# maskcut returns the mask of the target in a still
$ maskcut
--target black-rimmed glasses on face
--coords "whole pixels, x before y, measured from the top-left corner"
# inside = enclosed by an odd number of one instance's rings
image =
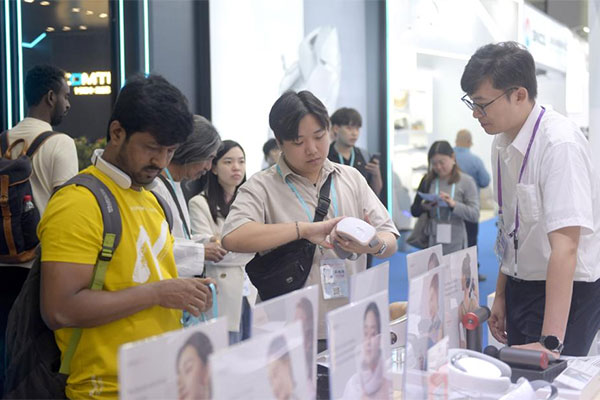
[[[513,90],[518,89],[518,87],[511,87],[495,98],[489,102],[484,104],[479,104],[474,102],[468,98],[468,94],[465,94],[461,99],[463,102],[470,110],[478,112],[484,116],[486,116],[485,108],[489,106],[497,100],[508,93]]]

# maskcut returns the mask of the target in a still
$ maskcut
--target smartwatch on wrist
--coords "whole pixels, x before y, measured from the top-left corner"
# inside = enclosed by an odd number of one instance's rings
[[[554,352],[562,353],[563,347],[564,349],[564,344],[561,342],[559,338],[553,335],[542,335],[539,341],[539,343],[547,349]]]
[[[374,254],[375,256],[379,256],[383,254],[386,250],[387,249],[387,245],[385,241],[383,241],[383,244],[379,250],[375,253]]]

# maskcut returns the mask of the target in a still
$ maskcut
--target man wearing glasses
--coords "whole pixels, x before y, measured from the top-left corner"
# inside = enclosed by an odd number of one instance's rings
[[[546,109],[536,102],[537,88],[534,60],[529,52],[513,41],[482,46],[471,58],[465,68],[460,85],[466,94],[462,99],[487,133],[495,136],[492,147],[492,161],[495,197],[499,207],[498,235],[495,248],[500,265],[495,298],[489,323],[492,334],[501,342],[529,349],[547,351],[556,356],[561,353],[574,356],[586,355],[600,324],[600,179],[593,166],[588,142],[576,125],[565,117],[550,109]]]

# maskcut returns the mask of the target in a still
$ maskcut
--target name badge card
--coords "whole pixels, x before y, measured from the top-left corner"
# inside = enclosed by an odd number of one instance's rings
[[[451,225],[449,224],[445,224],[439,223],[437,224],[436,233],[436,238],[438,243],[447,244],[451,243],[452,236],[451,233]]]
[[[323,292],[324,300],[340,298],[348,298],[348,279],[346,267],[344,260],[338,259],[326,259],[321,261],[320,265],[321,277],[321,284]]]

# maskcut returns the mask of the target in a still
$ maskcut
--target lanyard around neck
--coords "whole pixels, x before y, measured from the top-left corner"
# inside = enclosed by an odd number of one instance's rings
[[[455,188],[456,184],[454,182],[451,187],[451,198],[454,199],[455,192]],[[439,178],[436,178],[436,195],[439,194]],[[437,216],[438,220],[441,220],[440,211],[439,212],[439,207],[436,207]],[[448,221],[450,220],[451,216],[450,212],[448,215]]]
[[[174,198],[173,199],[177,204],[178,208],[180,208],[179,201],[176,194],[176,186],[173,178],[168,168],[165,168],[164,170],[171,185],[173,189]],[[186,222],[183,218],[185,217],[181,213],[182,223],[184,226],[183,231],[185,238],[189,240],[190,239],[190,235],[189,235]]]
[[[277,165],[277,171],[295,195],[304,209],[309,221],[313,222],[314,217],[311,213],[309,208],[302,196],[297,189],[294,184],[284,177],[279,165]],[[334,217],[338,217],[337,195],[334,183],[333,176],[330,185],[330,190],[334,212]]]
[[[537,133],[542,118],[545,112],[545,108],[543,106],[537,119],[531,136],[528,145],[520,170],[517,184],[521,183],[522,178],[527,164],[530,153],[531,148]],[[502,183],[500,163],[500,154],[498,154],[497,165],[498,189],[497,188],[499,209],[498,213],[501,217],[503,213],[502,188]],[[515,229],[510,235],[516,237],[520,224],[518,210],[519,212],[518,197],[517,200],[515,214]]]
[[[351,156],[350,161],[348,165],[352,167],[354,166],[355,158],[355,151],[354,147],[352,147],[351,152]],[[338,152],[338,156],[340,163],[340,164],[344,165],[344,159],[342,155]]]

